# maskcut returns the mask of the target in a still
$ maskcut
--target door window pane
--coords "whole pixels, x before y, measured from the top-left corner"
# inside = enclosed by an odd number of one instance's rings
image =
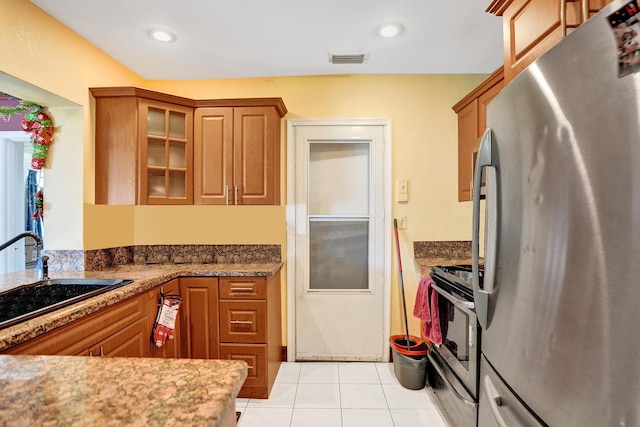
[[[309,150],[309,215],[369,215],[369,179],[370,173],[369,144],[345,142],[337,143],[321,143],[311,142]]]
[[[310,281],[309,288],[313,290],[339,289],[344,290],[365,290],[369,289],[368,272],[369,221],[365,219],[353,221],[341,221],[311,220],[309,224]]]

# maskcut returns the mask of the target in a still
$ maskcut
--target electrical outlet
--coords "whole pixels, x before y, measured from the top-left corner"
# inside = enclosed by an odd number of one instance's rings
[[[401,229],[406,229],[407,227],[407,217],[405,216],[402,216],[398,217],[398,228]]]

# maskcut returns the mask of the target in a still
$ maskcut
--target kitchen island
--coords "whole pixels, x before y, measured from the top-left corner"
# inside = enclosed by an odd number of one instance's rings
[[[235,399],[247,375],[247,365],[243,361],[225,360],[74,357],[66,356],[1,356],[0,357],[0,393],[2,400],[0,407],[0,425],[99,426],[207,426],[226,427],[235,425]]]

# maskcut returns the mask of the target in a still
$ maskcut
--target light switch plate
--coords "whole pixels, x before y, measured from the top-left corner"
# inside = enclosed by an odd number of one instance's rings
[[[398,219],[398,228],[401,229],[406,229],[407,227],[407,217],[405,216],[399,216]]]
[[[404,178],[406,179],[400,179],[399,184],[398,193],[401,194],[408,194],[408,179]]]

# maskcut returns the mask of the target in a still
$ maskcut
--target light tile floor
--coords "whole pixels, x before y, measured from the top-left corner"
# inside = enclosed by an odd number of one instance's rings
[[[408,390],[400,385],[393,372],[393,364],[387,363],[329,362],[288,362],[282,364],[271,393],[269,399],[236,399],[236,409],[242,413],[238,426],[245,427],[447,427],[426,390]]]

